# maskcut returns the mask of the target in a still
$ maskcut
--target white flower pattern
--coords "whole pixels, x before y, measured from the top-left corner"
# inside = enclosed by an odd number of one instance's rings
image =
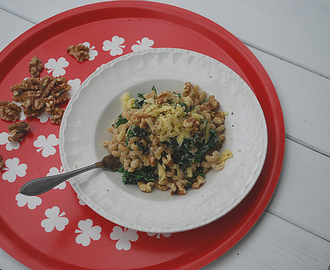
[[[124,250],[126,251],[131,249],[131,241],[133,242],[137,241],[139,237],[136,230],[129,229],[125,228],[123,229],[119,226],[115,226],[112,231],[110,235],[110,238],[113,240],[117,241],[115,246],[117,250]]]
[[[76,229],[75,232],[79,234],[76,238],[76,243],[86,247],[90,245],[91,241],[91,239],[96,241],[100,239],[101,237],[101,232],[102,230],[100,226],[93,226],[93,222],[90,218],[85,220],[80,220],[78,223],[78,228],[80,229]]]
[[[89,42],[84,42],[83,45],[89,48],[89,59],[87,60],[92,61],[93,61],[98,54],[98,52],[95,48],[95,46],[91,46]]]
[[[69,221],[70,220],[66,217],[65,216],[65,212],[60,213],[60,211],[59,207],[55,206],[51,208],[48,208],[45,212],[46,219],[42,220],[41,225],[45,230],[47,233],[52,232],[56,227],[56,230],[61,231],[63,231],[64,230],[66,225],[68,225]]]
[[[72,97],[74,94],[79,88],[81,84],[81,80],[77,78],[77,79],[67,81],[69,82],[67,83],[71,86],[71,90],[68,93],[68,97],[71,98],[72,98]]]
[[[122,44],[125,42],[125,39],[121,37],[115,36],[113,36],[111,40],[105,40],[103,43],[103,47],[101,48],[105,51],[109,51],[111,56],[114,56],[123,54],[123,48],[125,48],[125,45]]]
[[[85,206],[86,204],[81,198],[78,194],[77,197],[78,201],[81,206]]]
[[[46,123],[51,117],[51,115],[46,113],[42,113],[41,115],[37,117],[41,123]]]
[[[8,138],[11,134],[7,132],[2,132],[0,135],[0,145],[7,145],[5,146],[7,151],[10,151],[18,149],[20,146],[20,142],[16,141],[14,142],[10,142],[8,139]]]
[[[169,238],[171,235],[171,233],[153,233],[147,232],[147,235],[151,237],[156,236],[157,239],[160,239],[161,237],[162,236],[166,238]]]
[[[60,169],[59,169],[55,167],[53,167],[49,169],[49,173],[45,176],[50,176],[60,174],[58,173],[63,173],[64,171],[63,165],[62,167],[61,165]],[[63,182],[55,187],[54,188],[54,189],[58,189],[62,190],[66,188],[66,181]]]
[[[142,41],[138,40],[136,42],[138,43],[131,46],[132,51],[136,52],[137,51],[141,51],[143,50],[152,48],[153,44],[154,46],[154,41],[148,38],[149,37],[145,37],[140,40]]]
[[[53,59],[55,58],[50,58],[46,64],[44,65],[47,70],[48,74],[52,72],[52,74],[54,77],[61,76],[65,75],[66,71],[65,72],[65,68],[69,66],[69,62],[63,57],[61,57],[57,60]]]
[[[59,141],[54,134],[50,134],[47,138],[43,135],[38,136],[37,140],[35,140],[33,144],[37,149],[36,151],[39,152],[41,151],[43,157],[48,157],[55,154],[56,152],[56,150],[54,146],[57,146],[59,142]]]
[[[9,182],[13,182],[15,181],[17,177],[23,177],[26,175],[27,165],[23,163],[21,165],[19,158],[16,158],[16,157],[12,159],[7,159],[5,162],[5,168],[2,169],[6,171],[2,174],[2,179],[7,181]]]
[[[36,196],[27,196],[20,193],[18,193],[15,198],[19,207],[24,207],[26,204],[28,208],[32,210],[36,208],[37,206],[41,205],[42,201],[42,199]]]

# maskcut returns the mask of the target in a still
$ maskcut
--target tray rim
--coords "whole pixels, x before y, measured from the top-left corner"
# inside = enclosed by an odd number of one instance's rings
[[[242,65],[250,66],[253,70],[256,69],[259,75],[258,79],[263,78],[262,83],[267,88],[273,90],[272,103],[273,115],[273,119],[279,128],[275,130],[275,134],[279,142],[279,146],[274,154],[277,158],[276,166],[272,166],[271,171],[273,181],[268,181],[265,191],[250,214],[250,218],[226,241],[199,257],[192,260],[186,260],[184,265],[180,265],[181,269],[188,269],[202,267],[221,256],[237,243],[253,226],[264,211],[274,192],[282,169],[285,147],[284,119],[280,103],[275,89],[266,71],[258,60],[244,44],[227,30],[214,22],[196,13],[172,5],[160,3],[139,1],[112,1],[85,5],[68,10],[53,16],[43,21],[32,27],[19,36],[1,51],[0,56],[0,66],[5,66],[8,72],[0,74],[0,82],[10,71],[16,62],[12,60],[21,58],[34,48],[35,41],[48,39],[54,35],[61,33],[71,28],[70,22],[85,14],[96,13],[94,14],[104,14],[98,20],[107,19],[112,19],[103,13],[105,9],[117,9],[118,13],[123,15],[129,10],[152,11],[156,10],[175,19],[179,13],[190,19],[194,19],[194,24],[200,29],[204,30],[203,34],[207,35],[221,34],[230,44],[234,43],[236,49],[240,51],[243,57]],[[11,256],[30,267],[43,267],[47,266],[47,269],[58,269],[64,266],[69,266],[75,269],[75,266],[59,261],[44,254],[42,259],[38,260],[38,251],[25,242],[12,231],[2,218],[0,218],[0,228],[4,228],[0,233],[1,247]],[[22,245],[13,247],[10,238],[18,238]],[[50,28],[57,28],[57,31],[48,31]],[[93,22],[86,19],[85,24]],[[26,50],[17,50],[23,46]],[[148,13],[151,18],[158,19]],[[278,116],[274,119],[274,114]],[[32,254],[33,259],[29,258]],[[9,234],[6,235],[3,231]]]

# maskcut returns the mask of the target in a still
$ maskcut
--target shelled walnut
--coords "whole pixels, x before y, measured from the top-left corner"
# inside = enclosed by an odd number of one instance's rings
[[[55,108],[55,109],[50,120],[52,124],[57,124],[59,125],[61,123],[62,119],[65,109],[63,108]]]
[[[8,101],[0,101],[0,116],[3,120],[8,121],[15,121],[19,119],[21,110],[21,107],[12,102]]]
[[[13,93],[13,100],[20,102],[24,113],[26,117],[31,118],[40,116],[44,112],[48,113],[53,115],[52,119],[52,123],[60,124],[64,109],[56,110],[58,106],[64,103],[68,100],[67,92],[72,88],[67,82],[66,78],[62,77],[54,77],[46,76],[42,78],[30,78],[23,80],[20,84],[12,86],[10,89]]]
[[[86,46],[82,44],[77,44],[79,45],[72,45],[68,47],[67,46],[67,51],[69,54],[70,55],[75,57],[77,61],[82,62],[89,59],[89,48]]]
[[[8,137],[8,140],[12,142],[14,141],[18,141],[24,138],[25,135],[29,132],[30,132],[30,126],[27,122],[23,121],[21,122],[17,122],[12,124],[8,126],[8,131],[10,132],[11,136]]]
[[[31,75],[31,77],[39,77],[41,72],[43,69],[43,65],[41,61],[38,57],[34,56],[29,64],[29,71]]]

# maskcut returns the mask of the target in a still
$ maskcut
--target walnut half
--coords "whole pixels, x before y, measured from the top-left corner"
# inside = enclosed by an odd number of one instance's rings
[[[67,51],[70,55],[75,57],[78,60],[76,61],[82,62],[89,59],[89,48],[86,46],[82,44],[77,44],[79,45],[72,45],[68,47],[67,46]]]
[[[40,74],[43,69],[43,65],[41,61],[38,57],[34,56],[29,64],[29,71],[31,75],[31,77],[39,77]]]
[[[8,126],[8,131],[10,132],[11,136],[8,137],[8,140],[12,142],[14,141],[18,141],[24,138],[24,137],[30,130],[30,126],[27,122],[24,121],[20,122],[14,123]]]
[[[15,121],[19,119],[20,117],[21,107],[12,102],[8,101],[0,101],[0,116],[3,120],[8,121]]]

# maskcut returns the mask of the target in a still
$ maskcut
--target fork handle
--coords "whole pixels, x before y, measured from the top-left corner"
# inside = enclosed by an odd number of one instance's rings
[[[65,173],[49,176],[38,178],[30,181],[26,183],[20,188],[20,192],[24,195],[33,196],[41,194],[47,192],[61,183],[75,176],[93,169],[98,168],[97,164],[96,163],[91,165],[71,171]]]

